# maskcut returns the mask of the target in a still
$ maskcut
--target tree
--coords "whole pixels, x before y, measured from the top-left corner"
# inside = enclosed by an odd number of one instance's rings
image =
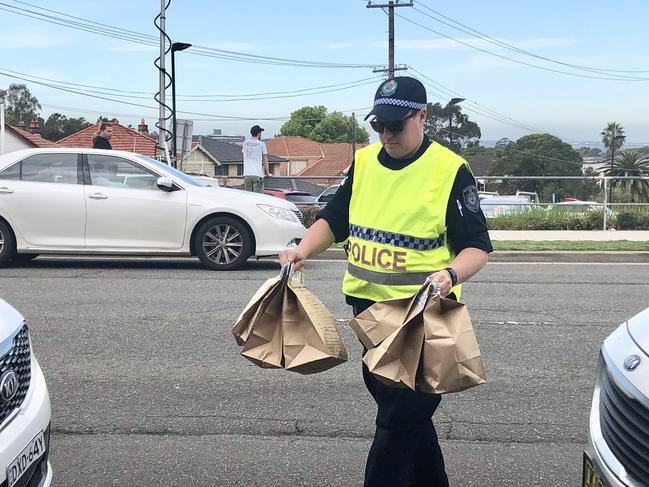
[[[32,120],[37,119],[41,106],[36,97],[33,96],[25,84],[16,84],[12,83],[7,90],[0,90],[0,100],[4,101],[6,106],[5,110],[6,122],[11,125],[16,125],[23,124],[27,127]]]
[[[625,131],[623,126],[616,122],[609,122],[606,127],[601,133],[603,143],[606,149],[611,153],[613,146],[617,151],[622,147],[624,140],[622,139],[614,139],[618,136],[623,136]]]
[[[460,105],[448,105],[443,107],[438,103],[433,104],[429,103],[427,107],[427,116],[425,124],[425,132],[430,139],[450,148],[456,152],[460,152],[463,149],[479,144],[481,133],[479,126],[474,122],[470,121],[467,115],[462,113]],[[452,148],[450,143],[449,120],[452,124]]]
[[[57,113],[52,113],[42,126],[41,132],[41,136],[46,139],[53,141],[57,141],[92,125],[86,121],[84,117],[76,118],[68,118],[64,115]]]
[[[490,173],[492,175],[529,176],[582,176],[582,160],[580,155],[568,144],[556,137],[548,134],[533,134],[522,137],[502,150],[500,159],[495,162]],[[542,200],[551,201],[553,194],[558,197],[573,196],[583,186],[583,182],[579,180],[556,180],[529,179],[507,181],[503,182],[497,190],[512,193],[518,190],[537,192]]]
[[[291,113],[291,118],[280,128],[280,135],[287,136],[299,136],[322,143],[352,143],[352,118],[339,112],[327,113],[326,107],[322,106],[305,106]],[[359,126],[357,121],[354,120],[355,134],[355,141],[359,143],[369,143],[369,134],[365,129]]]
[[[628,177],[649,176],[649,158],[643,157],[643,155],[636,151],[622,151],[615,159],[612,168],[605,169],[603,172],[606,176],[626,176]],[[639,203],[644,203],[649,202],[649,181],[645,180],[614,180],[610,183],[615,187],[617,187],[628,193],[632,202]]]

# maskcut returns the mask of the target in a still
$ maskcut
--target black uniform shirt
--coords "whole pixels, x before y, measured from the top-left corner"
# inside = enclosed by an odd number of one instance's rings
[[[447,238],[450,245],[456,255],[466,248],[477,248],[490,253],[493,249],[487,229],[485,216],[479,206],[476,183],[474,177],[466,166],[462,166],[458,171],[451,191],[446,214]],[[336,193],[333,198],[322,211],[318,213],[317,218],[322,218],[327,221],[335,237],[336,242],[344,241],[349,235],[349,209],[352,191],[354,164],[352,163],[346,180]],[[382,147],[378,156],[379,161],[384,167],[396,171],[404,168],[422,156],[431,143],[425,135],[422,145],[414,156],[408,159],[393,159]],[[348,304],[357,304],[358,299],[347,296]]]

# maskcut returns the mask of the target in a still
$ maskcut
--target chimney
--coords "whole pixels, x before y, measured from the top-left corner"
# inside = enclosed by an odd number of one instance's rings
[[[36,134],[40,134],[41,128],[38,120],[36,119],[32,119],[30,123],[28,128],[26,129],[29,133]]]
[[[148,135],[148,127],[146,123],[145,122],[144,118],[142,118],[140,123],[138,126],[138,132],[143,135]]]

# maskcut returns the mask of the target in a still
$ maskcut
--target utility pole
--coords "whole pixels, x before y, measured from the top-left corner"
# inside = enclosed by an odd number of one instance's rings
[[[165,23],[166,19],[165,14],[165,0],[161,0],[160,25],[160,40],[159,93],[159,127],[158,144],[161,151],[165,150],[165,146],[166,142],[165,137],[165,127],[166,129],[165,119],[166,115],[165,110],[165,57],[166,53],[165,34]],[[168,156],[166,162],[166,164],[172,164]]]
[[[410,7],[414,5],[413,1],[406,3],[400,3],[399,0],[391,0],[386,4],[376,4],[371,1],[368,1],[367,8],[388,8],[388,69],[376,69],[372,72],[388,72],[388,79],[394,78],[394,71],[407,70],[406,66],[395,67],[394,60],[394,11],[395,7]]]

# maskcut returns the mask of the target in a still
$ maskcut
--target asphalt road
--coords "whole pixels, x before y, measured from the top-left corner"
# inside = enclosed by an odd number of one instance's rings
[[[24,314],[30,326],[35,350],[49,385],[53,412],[51,461],[55,470],[55,486],[149,486],[361,486],[365,458],[372,437],[375,407],[361,380],[360,346],[348,325],[340,327],[351,360],[323,374],[304,376],[280,370],[261,370],[242,358],[229,330],[242,308],[263,280],[278,273],[272,262],[250,262],[244,271],[222,273],[203,270],[196,261],[183,259],[62,260],[36,259],[29,267],[0,270],[0,295]],[[444,398],[435,418],[452,486],[573,486],[580,482],[582,455],[599,344],[617,325],[649,304],[648,264],[559,264],[491,263],[465,287],[464,298],[470,310],[486,364],[488,384]],[[336,318],[348,319],[352,314],[341,298],[340,283],[345,263],[320,261],[309,263],[305,284],[321,299]]]

